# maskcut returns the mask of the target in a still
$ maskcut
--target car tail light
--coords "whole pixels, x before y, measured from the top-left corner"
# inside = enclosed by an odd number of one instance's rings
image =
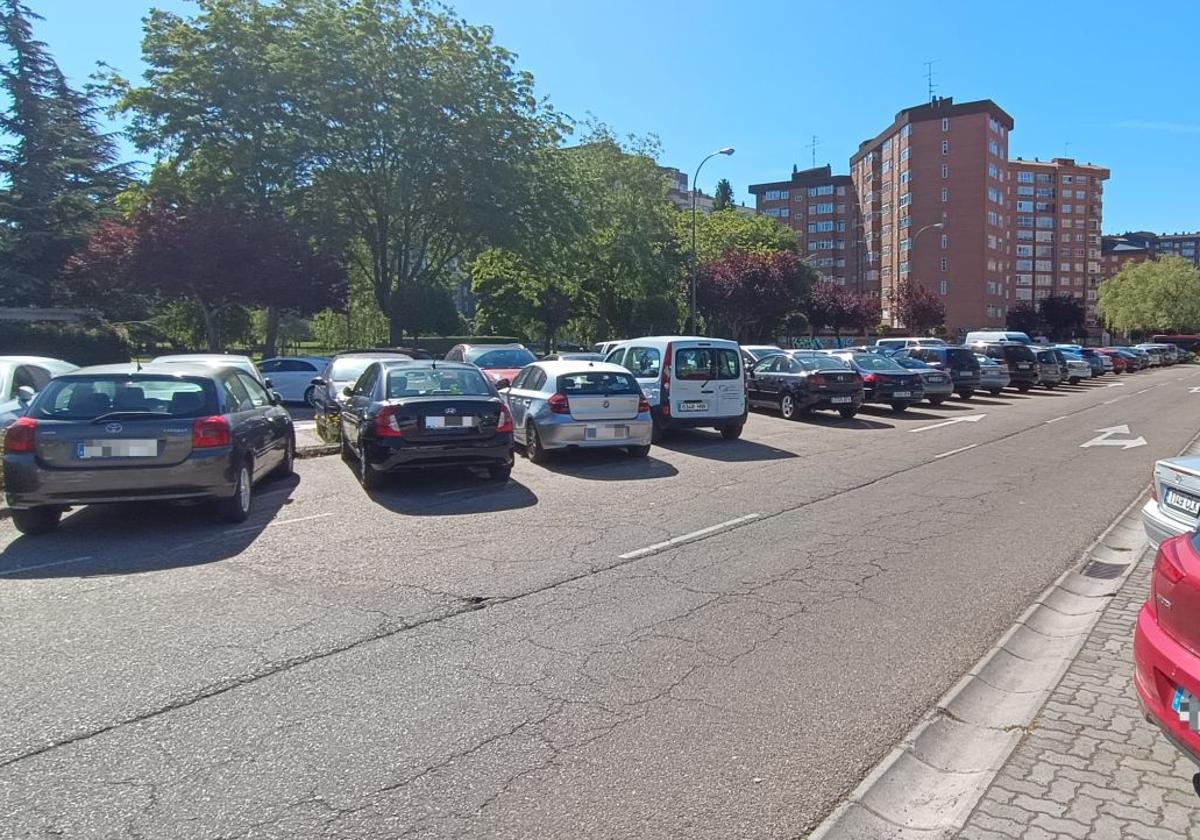
[[[862,378],[865,383],[871,384],[875,382],[877,378],[876,374],[868,372],[862,375]]]
[[[559,414],[570,414],[570,407],[568,398],[562,392],[557,392],[547,399],[547,405],[552,413]]]
[[[395,406],[383,406],[376,415],[374,423],[374,430],[377,437],[390,437],[394,438],[403,437],[403,433],[399,426],[398,420],[395,414]]]
[[[21,417],[10,426],[4,436],[4,453],[9,454],[25,454],[35,452],[35,442],[37,421],[28,417]]]
[[[811,383],[817,385],[822,385],[826,384],[826,379],[822,374],[818,373],[814,373],[809,375],[808,380]]]
[[[644,394],[639,394],[638,413],[641,414],[651,412],[651,407],[647,399]]]
[[[500,413],[496,430],[496,433],[509,433],[513,432],[513,419],[509,410],[505,405],[500,405]]]
[[[1178,584],[1186,576],[1184,571],[1168,553],[1163,547],[1160,547],[1157,554],[1155,564],[1155,571],[1172,584]]]
[[[231,429],[229,423],[225,417],[220,415],[196,418],[193,423],[192,440],[192,449],[199,449],[223,447],[231,445]]]

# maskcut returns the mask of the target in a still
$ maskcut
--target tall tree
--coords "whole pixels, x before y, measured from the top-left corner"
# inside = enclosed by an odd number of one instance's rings
[[[1070,295],[1052,296],[1041,299],[1039,303],[1039,313],[1051,339],[1057,341],[1067,341],[1073,339],[1083,331],[1086,321],[1085,312],[1082,300]]]
[[[1157,260],[1136,264],[1128,264],[1114,277],[1100,284],[1098,304],[1100,312],[1109,328],[1122,333],[1193,332],[1200,330],[1200,271],[1183,257],[1167,256]]]
[[[925,335],[945,322],[945,306],[941,298],[925,286],[910,280],[900,284],[894,303],[897,318],[913,335]]]
[[[839,339],[844,328],[863,332],[878,323],[880,312],[878,300],[870,295],[853,293],[843,285],[838,284],[827,278],[822,278],[813,284],[804,305],[804,310],[808,318],[810,333],[815,335],[816,329],[831,329]]]
[[[71,87],[43,43],[33,38],[32,21],[41,19],[19,0],[1,0],[0,5],[0,38],[11,55],[0,67],[0,83],[10,103],[0,117],[0,133],[12,139],[0,149],[0,303],[15,305],[45,304],[51,301],[53,285],[67,260],[127,180],[127,169],[119,164],[115,143],[97,128],[98,107],[93,91],[79,92]]]
[[[1044,322],[1038,308],[1030,301],[1021,301],[1009,307],[1006,317],[1006,325],[1008,329],[1025,333],[1031,336],[1036,335],[1043,331]]]
[[[734,208],[734,199],[732,186],[728,179],[723,178],[718,181],[716,188],[712,208],[713,211],[725,210]]]
[[[697,308],[703,315],[710,331],[744,341],[754,341],[773,338],[789,315],[800,310],[809,293],[816,272],[791,252],[752,252],[732,250],[701,266],[697,295]]]
[[[697,216],[697,250],[701,263],[715,258],[732,249],[757,252],[784,251],[798,252],[797,238],[794,231],[771,217],[765,215],[743,216],[730,209]],[[686,210],[675,213],[675,234],[679,241],[685,244],[684,251],[690,251],[691,244],[692,218],[690,211]]]

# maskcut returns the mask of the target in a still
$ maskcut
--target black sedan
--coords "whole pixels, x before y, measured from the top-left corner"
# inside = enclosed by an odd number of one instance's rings
[[[359,479],[366,490],[377,487],[385,473],[406,469],[457,465],[485,467],[494,481],[508,480],[513,464],[512,417],[492,385],[475,365],[433,360],[379,360],[371,363],[353,386],[346,387],[339,417],[342,457],[357,462]]]
[[[861,375],[865,388],[864,402],[889,404],[895,412],[902,412],[911,405],[924,399],[925,395],[922,377],[918,372],[907,370],[892,359],[879,354],[867,352],[841,351],[832,355],[844,361]]]
[[[794,356],[786,353],[778,353],[764,358],[747,370],[747,395],[751,407],[777,408],[785,419],[793,420],[816,409],[836,409],[843,418],[849,419],[855,416],[864,399],[863,378],[839,359],[830,356],[806,354]]]
[[[337,442],[339,433],[338,417],[345,401],[344,390],[355,383],[370,364],[383,360],[407,360],[417,357],[399,350],[370,350],[341,353],[332,358],[319,376],[312,379],[313,392],[311,403],[315,410],[314,417],[316,432],[321,439],[327,442]]]

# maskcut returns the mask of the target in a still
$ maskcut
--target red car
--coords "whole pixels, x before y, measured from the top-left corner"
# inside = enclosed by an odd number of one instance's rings
[[[1128,364],[1126,358],[1121,354],[1114,350],[1103,348],[1099,348],[1097,352],[1101,353],[1108,357],[1113,362],[1113,371],[1115,375],[1127,372]]]
[[[1152,575],[1150,596],[1139,612],[1134,640],[1135,686],[1145,713],[1179,749],[1200,765],[1200,552],[1197,548],[1198,533],[1189,533],[1164,541],[1158,550]]]
[[[497,388],[507,387],[515,378],[520,369],[536,360],[535,355],[521,344],[488,344],[480,345],[458,344],[444,356],[447,361],[466,362],[478,366]]]

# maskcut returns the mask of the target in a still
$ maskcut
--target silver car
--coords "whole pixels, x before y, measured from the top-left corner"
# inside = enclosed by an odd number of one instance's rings
[[[1165,458],[1156,462],[1152,480],[1152,496],[1145,504],[1142,511],[1143,523],[1149,541],[1156,547],[1163,541],[1171,537],[1194,531],[1200,523],[1200,457]]]
[[[524,446],[526,456],[534,463],[543,463],[551,450],[574,448],[623,447],[634,457],[648,457],[653,429],[650,406],[633,375],[624,367],[610,362],[538,361],[520,369],[511,386],[498,390],[513,417],[515,442]]]
[[[980,365],[980,388],[989,392],[994,396],[1000,395],[1003,389],[1010,385],[1011,379],[1007,364],[977,352],[976,357]]]
[[[954,383],[950,374],[934,367],[919,359],[902,354],[891,355],[893,359],[904,368],[919,373],[923,381],[925,397],[931,405],[939,405],[954,394]]]

